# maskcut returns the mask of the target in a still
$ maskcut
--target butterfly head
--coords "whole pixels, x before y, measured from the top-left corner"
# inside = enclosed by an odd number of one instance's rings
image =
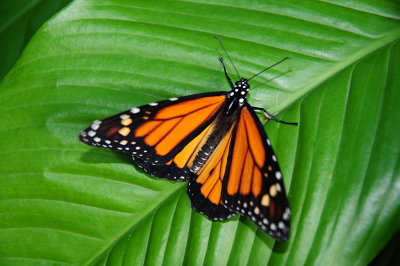
[[[238,81],[236,81],[234,88],[230,91],[229,96],[231,98],[237,98],[239,103],[239,105],[243,105],[245,101],[248,90],[249,92],[250,86],[248,83],[248,80],[244,78],[242,78]]]

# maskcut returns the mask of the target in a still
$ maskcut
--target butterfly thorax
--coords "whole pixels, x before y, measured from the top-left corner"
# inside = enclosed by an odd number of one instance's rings
[[[236,108],[241,107],[245,104],[246,100],[246,95],[250,88],[250,86],[247,79],[241,78],[240,80],[236,82],[234,87],[233,88],[228,94],[228,107],[225,114],[229,115],[232,111],[232,110]]]

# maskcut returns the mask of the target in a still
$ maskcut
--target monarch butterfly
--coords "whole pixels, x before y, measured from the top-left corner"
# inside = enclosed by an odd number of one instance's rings
[[[117,150],[130,154],[137,165],[153,176],[175,181],[189,181],[187,190],[193,209],[212,220],[224,220],[238,214],[249,218],[260,228],[276,240],[283,241],[288,240],[290,228],[290,211],[279,165],[263,126],[254,111],[262,111],[266,117],[287,124],[297,124],[282,121],[262,108],[253,107],[245,100],[250,87],[249,82],[253,77],[289,58],[286,58],[254,75],[250,79],[240,78],[234,85],[228,74],[222,58],[220,59],[225,75],[231,87],[231,91],[210,92],[170,99],[133,108],[100,121],[96,119],[91,126],[81,132],[79,137],[81,141],[89,145]],[[232,64],[230,57],[218,39]]]

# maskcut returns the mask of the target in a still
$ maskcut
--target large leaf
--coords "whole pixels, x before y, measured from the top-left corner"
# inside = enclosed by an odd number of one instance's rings
[[[22,56],[0,86],[0,143],[2,158],[0,165],[0,264],[159,264],[222,264],[361,265],[368,263],[398,229],[400,180],[400,139],[399,76],[400,38],[399,5],[393,1],[349,1],[323,2],[307,1],[250,3],[246,1],[151,1],[98,0],[94,1],[76,1],[50,21],[35,35]],[[242,76],[247,77],[286,56],[293,56],[292,60],[275,68],[253,82],[249,100],[254,105],[281,112],[280,118],[301,123],[298,128],[270,122],[266,127],[280,161],[292,209],[292,235],[287,243],[276,243],[246,219],[237,217],[225,222],[212,222],[191,210],[184,183],[173,183],[150,177],[132,164],[129,157],[109,150],[91,148],[76,141],[79,131],[92,121],[138,105],[167,98],[228,88],[217,58],[221,53],[212,35],[220,35]],[[270,78],[276,78],[267,84],[262,84]]]
[[[0,61],[0,81],[10,69],[20,54],[27,42],[41,25],[52,15],[72,0],[14,0],[12,1],[1,1],[0,4]]]

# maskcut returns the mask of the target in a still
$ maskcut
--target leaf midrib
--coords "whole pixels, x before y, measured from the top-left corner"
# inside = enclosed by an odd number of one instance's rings
[[[388,33],[382,38],[378,38],[373,42],[366,46],[362,49],[350,56],[345,60],[334,65],[318,77],[312,80],[307,84],[299,89],[293,92],[291,96],[277,104],[273,109],[272,112],[282,111],[312,91],[317,88],[324,82],[328,80],[338,73],[345,69],[349,66],[371,54],[385,46],[395,41],[400,38],[400,29],[396,29]]]
[[[154,212],[161,206],[170,198],[176,194],[180,192],[180,190],[184,189],[186,182],[180,182],[180,186],[176,185],[176,189],[172,189],[170,193],[161,193],[166,196],[162,197],[159,197],[157,202],[155,202],[150,210],[142,215],[132,220],[132,222],[127,224],[127,226],[121,228],[121,232],[114,237],[109,240],[104,242],[109,244],[105,245],[99,248],[98,252],[91,257],[87,259],[88,260],[82,264],[85,265],[89,265],[96,261],[97,257],[98,258],[111,247],[115,245],[123,236],[137,224],[141,221],[145,219]]]

